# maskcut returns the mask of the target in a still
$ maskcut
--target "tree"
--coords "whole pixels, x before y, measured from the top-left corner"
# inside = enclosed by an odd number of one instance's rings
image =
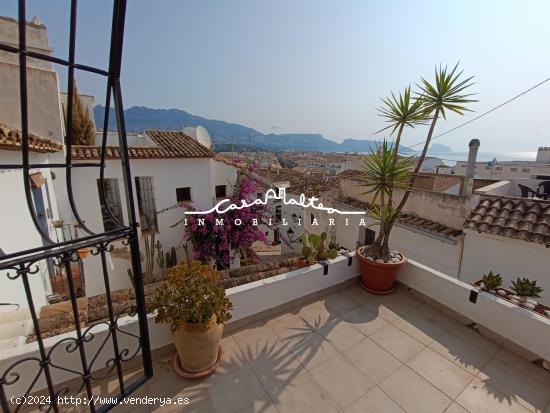
[[[365,187],[370,188],[367,192],[373,194],[372,202],[373,206],[372,213],[378,220],[380,224],[379,233],[374,243],[370,245],[367,251],[368,256],[389,256],[388,237],[385,236],[387,227],[395,213],[393,209],[393,191],[396,186],[403,188],[410,178],[409,171],[411,163],[408,159],[400,161],[398,152],[402,135],[405,127],[414,127],[425,122],[427,117],[423,105],[422,98],[411,98],[411,90],[410,86],[397,98],[393,92],[390,97],[382,98],[383,106],[377,109],[382,117],[384,117],[389,125],[377,132],[391,129],[391,134],[398,133],[391,149],[385,140],[375,155],[374,152],[364,160],[362,181]],[[375,205],[379,198],[379,206]],[[381,251],[383,244],[385,250]]]
[[[84,110],[79,94],[75,85],[73,91],[72,114],[72,130],[71,143],[74,145],[95,145],[95,139],[93,123],[90,116],[89,109]]]
[[[471,77],[461,81],[462,71],[457,72],[458,64],[451,71],[441,67],[435,69],[435,80],[434,84],[423,78],[418,86],[420,90],[413,100],[410,95],[410,87],[406,89],[404,95],[400,94],[398,100],[392,93],[392,98],[383,99],[384,106],[378,110],[390,125],[382,130],[392,129],[391,133],[398,131],[391,153],[391,161],[386,141],[379,153],[371,153],[369,157],[374,159],[366,158],[363,170],[363,185],[370,189],[366,192],[374,192],[373,205],[379,200],[379,204],[373,206],[371,212],[380,224],[380,231],[376,240],[367,250],[367,254],[387,261],[389,257],[389,242],[391,231],[410,195],[416,178],[425,159],[435,128],[440,116],[446,120],[446,115],[448,111],[462,115],[467,111],[471,111],[464,105],[478,101],[470,98],[474,95],[462,93],[474,84]],[[405,173],[398,154],[401,137],[405,127],[413,127],[430,121],[430,126],[424,146],[415,168],[404,183]],[[397,188],[405,189],[405,194],[397,206],[393,208],[393,190]]]

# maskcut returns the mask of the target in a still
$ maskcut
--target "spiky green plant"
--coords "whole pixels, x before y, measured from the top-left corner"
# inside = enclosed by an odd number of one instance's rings
[[[424,161],[434,133],[436,125],[440,117],[446,120],[447,112],[452,112],[460,115],[471,111],[466,105],[478,101],[470,98],[476,94],[470,93],[463,93],[469,88],[474,85],[473,76],[462,79],[463,70],[458,71],[458,62],[451,71],[448,70],[447,66],[443,67],[435,68],[435,80],[433,84],[422,76],[420,84],[416,86],[421,90],[417,93],[417,97],[422,100],[424,115],[431,120],[430,127],[420,156],[413,174],[411,184],[414,184],[414,181],[419,172]],[[397,208],[400,212],[410,196],[410,189],[402,199]]]
[[[304,258],[310,265],[315,263],[315,259],[324,260],[329,259],[333,259],[337,257],[337,251],[335,248],[329,247],[328,250],[325,246],[327,238],[327,234],[328,233],[324,232],[320,234],[316,234],[304,233],[302,236],[302,254]]]
[[[536,280],[532,281],[525,277],[521,278],[519,276],[516,281],[512,281],[511,289],[524,301],[529,297],[536,298],[540,297],[540,294],[544,291],[541,287],[536,285],[537,281]]]
[[[424,161],[433,136],[434,130],[440,116],[446,119],[447,112],[453,112],[461,115],[469,110],[465,105],[477,101],[471,98],[472,94],[464,93],[466,89],[472,86],[472,77],[462,80],[462,71],[458,71],[458,64],[450,71],[445,67],[435,68],[435,80],[433,84],[422,77],[416,97],[411,97],[410,86],[398,98],[393,94],[388,98],[382,99],[383,106],[378,109],[380,115],[384,117],[389,125],[381,130],[391,129],[391,134],[398,133],[391,151],[383,149],[374,154],[369,154],[367,158],[372,158],[365,166],[363,184],[366,183],[375,198],[380,197],[379,202],[371,212],[380,224],[380,230],[375,242],[368,247],[367,254],[387,261],[389,257],[389,238],[394,225],[409,197],[416,178]],[[393,190],[405,184],[400,181],[399,173],[403,172],[400,167],[388,161],[387,156],[395,164],[400,162],[399,151],[400,141],[405,127],[413,127],[430,122],[428,133],[423,149],[414,169],[411,174],[412,164],[408,170],[410,174],[405,187],[405,193],[397,207],[393,205]]]
[[[389,258],[389,244],[384,242],[387,238],[386,231],[398,217],[393,205],[393,192],[397,189],[406,190],[409,186],[413,164],[411,157],[395,157],[395,150],[391,148],[385,139],[377,149],[371,149],[370,154],[364,157],[361,168],[360,184],[367,190],[363,193],[371,194],[369,213],[374,217],[379,224],[380,230],[376,241],[367,248],[367,256],[381,257],[386,260]]]
[[[482,280],[481,280],[487,290],[495,290],[502,286],[503,281],[501,276],[499,275],[501,274],[495,274],[491,271],[487,274],[483,275]]]

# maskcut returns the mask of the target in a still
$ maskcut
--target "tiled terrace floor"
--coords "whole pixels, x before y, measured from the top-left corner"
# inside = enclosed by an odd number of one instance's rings
[[[189,381],[176,376],[171,367],[171,358],[166,356],[155,359],[155,377],[136,395],[188,397],[191,403],[184,407],[117,407],[115,411],[153,411],[158,413],[176,411],[208,413],[265,412],[342,412],[447,412],[451,413],[514,412],[550,412],[550,373],[526,361],[404,290],[385,297],[370,295],[354,284],[280,315],[258,322],[224,338],[225,362],[214,375],[200,381]]]

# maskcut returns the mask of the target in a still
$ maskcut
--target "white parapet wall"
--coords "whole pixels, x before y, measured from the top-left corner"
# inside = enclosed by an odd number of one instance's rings
[[[352,259],[351,266],[348,266],[348,257],[340,256],[330,262],[326,276],[323,266],[318,264],[225,290],[234,307],[230,324],[276,308],[290,302],[342,283],[359,275],[359,267],[356,259]],[[5,388],[8,396],[24,394],[36,373],[40,358],[37,342],[25,344],[0,352],[0,373],[19,360],[26,359],[10,371],[18,374],[21,378]],[[75,331],[61,335],[44,339],[45,352],[50,355],[52,363],[50,370],[53,383],[59,383],[78,378],[77,374],[54,367],[54,365],[67,367],[75,371],[83,371],[78,349],[74,345],[76,336]],[[107,339],[104,349],[94,362],[92,371],[103,369],[108,361],[113,358],[111,338],[107,338],[108,324],[104,322],[89,328],[94,337],[84,344],[89,364],[102,344]],[[137,316],[125,316],[118,320],[119,330],[117,334],[119,350],[128,349],[130,356],[138,350],[136,337],[139,333]],[[158,349],[172,343],[169,325],[155,323],[155,314],[148,314],[148,323],[151,349]],[[46,384],[43,373],[34,387],[33,391],[45,389]],[[349,254],[354,257],[355,252]]]
[[[489,293],[480,291],[477,297],[476,303],[470,302],[470,293],[477,288],[410,259],[407,264],[399,273],[398,280],[409,287],[438,302],[454,311],[487,328],[516,344],[546,360],[550,360],[550,319],[520,307]]]

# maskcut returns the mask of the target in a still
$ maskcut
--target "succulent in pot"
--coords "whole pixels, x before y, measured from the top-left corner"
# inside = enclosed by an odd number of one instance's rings
[[[314,264],[316,260],[336,259],[338,253],[336,249],[332,247],[326,248],[325,244],[327,239],[327,232],[320,233],[322,234],[304,233],[302,236],[302,253],[303,257],[307,262],[310,265]]]
[[[521,305],[534,308],[537,305],[534,303],[532,304],[528,302],[528,298],[539,298],[541,293],[544,291],[541,287],[536,285],[536,280],[532,281],[525,277],[522,278],[518,277],[516,281],[512,281],[512,284],[511,288],[518,297]]]
[[[483,283],[484,287],[487,291],[495,291],[500,287],[501,287],[503,282],[502,278],[499,274],[495,274],[491,271],[487,274],[483,275],[481,282]]]
[[[189,264],[182,262],[169,269],[164,282],[157,288],[154,299],[154,307],[157,311],[156,322],[170,323],[173,340],[178,353],[180,366],[187,373],[200,373],[212,369],[217,362],[223,330],[223,326],[231,317],[232,304],[226,296],[224,288],[219,285],[219,273],[209,265],[203,264],[198,261],[193,261]]]

